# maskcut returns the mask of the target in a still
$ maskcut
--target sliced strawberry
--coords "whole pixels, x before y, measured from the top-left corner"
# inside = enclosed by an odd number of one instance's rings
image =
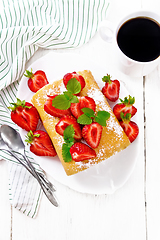
[[[44,110],[49,114],[56,117],[61,117],[65,115],[71,115],[71,113],[70,109],[65,110],[61,110],[56,108],[53,106],[52,105],[52,100],[58,95],[53,95],[55,96],[48,96],[47,100],[44,105]]]
[[[47,133],[41,130],[39,130],[32,132],[33,131],[28,132],[26,142],[30,144],[30,151],[36,155],[39,156],[51,156],[53,157],[57,155],[57,154],[49,136]]]
[[[73,73],[68,73],[64,75],[63,80],[63,82],[66,88],[68,82],[71,78],[75,78],[80,82],[81,86],[81,92],[82,90],[85,86],[85,81],[83,77],[83,76],[80,75],[75,72],[71,72]]]
[[[70,149],[70,153],[72,157],[73,160],[76,161],[76,162],[85,160],[90,159],[96,157],[96,152],[88,146],[86,144],[79,142],[77,142],[73,144]]]
[[[87,96],[81,96],[83,97],[78,97],[79,102],[77,103],[71,103],[71,105],[70,109],[73,115],[77,118],[83,114],[82,110],[80,109],[85,108],[91,108],[94,112],[96,108],[96,105],[94,99]]]
[[[90,147],[93,148],[97,148],[100,142],[101,137],[102,133],[102,129],[103,129],[101,125],[99,123],[95,122],[92,123],[88,125],[85,125],[82,130],[82,135],[85,140]]]
[[[27,131],[34,131],[36,130],[39,119],[39,114],[37,110],[32,104],[28,102],[22,101],[19,99],[18,98],[16,103],[10,103],[14,106],[7,108],[11,109],[11,117],[12,121],[18,125],[18,126]]]
[[[31,68],[31,72],[27,70],[26,69],[26,74],[23,75],[26,76],[28,79],[29,77],[28,82],[28,86],[32,92],[36,92],[44,86],[49,83],[46,76],[45,72],[41,70],[39,70],[34,73],[32,73],[32,69]]]
[[[56,125],[55,127],[56,131],[56,132],[63,136],[63,133],[67,126],[68,127],[69,125],[73,125],[73,126],[75,133],[74,137],[76,140],[80,140],[82,137],[81,128],[79,124],[77,122],[76,118],[75,118],[72,116],[63,116]]]
[[[130,122],[131,115],[132,114],[128,113],[124,116],[124,115],[122,112],[121,115],[122,120],[119,122],[124,131],[128,137],[131,143],[136,139],[139,133],[139,129],[137,124],[135,122],[131,121]]]
[[[116,104],[113,109],[113,111],[115,115],[118,120],[122,120],[121,119],[120,113],[123,112],[124,114],[124,115],[128,113],[132,114],[131,115],[132,118],[136,113],[137,112],[137,108],[132,105],[135,103],[135,99],[133,96],[133,98],[129,95],[128,99],[126,96],[124,99],[125,100],[120,99],[121,103],[120,104]]]
[[[110,79],[110,75],[106,75],[108,76],[105,76],[101,79],[105,82],[105,86],[102,89],[102,93],[104,94],[106,98],[113,102],[115,102],[117,99],[118,101],[120,89],[120,82],[117,80],[112,80]]]

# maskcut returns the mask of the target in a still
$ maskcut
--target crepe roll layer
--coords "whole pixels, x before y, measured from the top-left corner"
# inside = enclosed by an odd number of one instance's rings
[[[96,112],[104,110],[110,112],[110,117],[107,121],[106,127],[103,127],[102,135],[99,146],[95,149],[96,153],[96,157],[91,159],[78,162],[73,161],[69,162],[64,162],[62,155],[62,146],[64,142],[63,137],[55,131],[55,126],[58,122],[59,118],[52,116],[48,114],[44,111],[44,105],[47,99],[47,95],[53,95],[63,93],[66,89],[63,83],[63,79],[54,82],[45,86],[33,95],[32,100],[33,105],[35,106],[39,113],[44,126],[50,137],[56,150],[58,156],[62,164],[67,175],[75,174],[88,168],[102,161],[107,161],[108,158],[123,150],[130,145],[130,141],[121,127],[105,97],[102,93],[94,78],[90,70],[85,70],[77,73],[84,77],[86,84],[85,88],[81,91],[80,96],[88,96],[94,99],[96,106]]]

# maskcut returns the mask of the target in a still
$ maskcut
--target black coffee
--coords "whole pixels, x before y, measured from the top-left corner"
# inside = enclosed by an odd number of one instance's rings
[[[151,61],[159,57],[160,53],[160,25],[156,22],[149,18],[139,17],[137,17],[125,22],[120,28],[117,36],[117,40],[119,47],[123,52],[126,55],[132,59],[137,61],[146,62]]]

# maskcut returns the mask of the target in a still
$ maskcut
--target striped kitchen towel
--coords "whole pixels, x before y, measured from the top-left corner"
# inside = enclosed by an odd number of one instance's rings
[[[73,48],[80,46],[88,42],[94,35],[98,29],[98,25],[101,20],[105,19],[108,13],[109,4],[109,0],[0,0],[0,124],[6,123],[13,126],[14,128],[18,128],[10,121],[10,114],[7,109],[9,102],[14,102],[16,99],[16,95],[20,79],[24,73],[26,63],[39,48],[43,48],[52,50],[56,49]],[[13,159],[5,153],[0,150],[0,157],[9,160],[9,185],[11,202],[15,207],[31,217],[35,217],[40,203],[40,199],[41,191],[35,179],[28,174],[19,164],[15,164]]]

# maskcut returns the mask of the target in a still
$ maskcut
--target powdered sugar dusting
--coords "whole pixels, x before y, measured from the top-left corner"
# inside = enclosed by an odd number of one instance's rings
[[[102,148],[102,150],[101,148],[97,154],[97,157],[99,158],[103,158],[101,157],[103,156],[105,152],[104,148]]]
[[[86,168],[88,168],[96,164],[97,162],[97,161],[93,159],[89,159],[87,163],[82,161],[78,162],[75,162],[75,163],[77,169],[81,169],[85,167]]]
[[[47,98],[47,95],[49,95],[62,94],[66,89],[62,81],[58,86],[54,85],[54,87],[50,86],[52,87],[48,89],[45,89],[43,93],[46,98]]]
[[[110,112],[110,118],[106,121],[108,121],[107,128],[116,132],[116,133],[120,138],[123,134],[123,131],[117,121],[115,121],[115,117],[113,115],[111,108],[107,106],[107,105],[104,100],[105,97],[104,96],[100,90],[93,87],[91,88],[87,91],[87,95],[92,98],[93,98],[97,106],[98,104],[99,108],[99,111],[106,111]]]
[[[93,88],[91,88],[87,91],[87,95],[92,98],[93,98],[96,104],[97,105],[99,106],[99,110],[103,110],[108,111],[108,107],[107,106],[104,102],[104,97],[100,90],[92,87]]]
[[[74,162],[73,164],[66,164],[65,168],[66,172],[70,172],[72,167],[73,173],[78,172],[91,167],[95,165],[109,157],[113,155],[121,150],[121,146],[123,139],[123,134],[124,134],[123,130],[120,126],[111,108],[107,103],[105,97],[99,88],[97,88],[93,81],[93,84],[89,81],[85,94],[86,95],[93,98],[96,104],[96,111],[106,111],[110,113],[110,118],[106,121],[107,125],[103,130],[104,131],[101,140],[101,144],[96,150],[95,148],[96,154],[96,158],[93,158],[86,160],[78,162]],[[64,85],[62,80],[48,85],[41,89],[42,90],[41,94],[37,94],[35,100],[37,105],[41,109],[47,99],[48,95],[52,96],[56,94],[62,94],[66,89]],[[58,135],[54,134],[50,134],[52,135],[52,140],[58,153],[60,150],[60,159],[61,157],[61,149],[64,142],[63,136]],[[55,131],[55,117],[50,115],[46,113],[47,117],[43,122],[47,129],[49,126],[50,131]],[[83,141],[87,144],[84,140],[80,140]]]
[[[47,96],[52,96],[56,94],[62,94],[66,89],[63,83],[62,81],[58,86],[55,86],[55,84],[53,88],[51,83],[50,86],[51,86],[49,89],[47,84],[43,89],[42,87],[41,91],[43,91],[40,96],[39,94],[35,99],[37,106],[41,106],[41,103],[42,99],[45,100],[47,100]]]
[[[108,126],[107,124],[108,129],[114,130],[116,132],[117,136],[122,137],[123,135],[123,130],[118,123],[119,122],[115,122],[115,120],[112,115],[110,115],[109,122]]]

